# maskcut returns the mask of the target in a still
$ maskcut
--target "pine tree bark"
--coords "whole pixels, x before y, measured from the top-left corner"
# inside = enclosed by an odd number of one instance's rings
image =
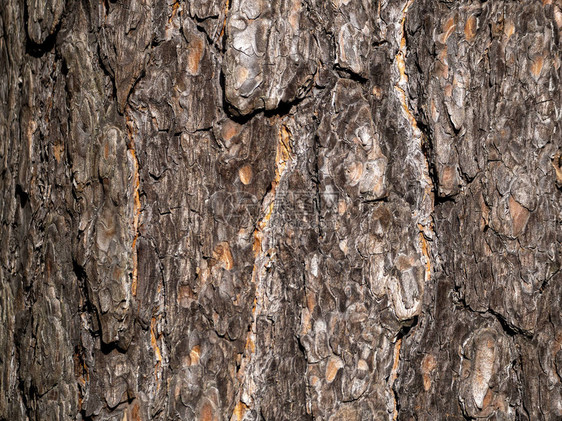
[[[562,195],[560,53],[562,1],[314,0],[130,0],[4,0],[0,12],[0,420],[433,420],[438,419],[553,420],[562,419],[562,324],[561,313]]]

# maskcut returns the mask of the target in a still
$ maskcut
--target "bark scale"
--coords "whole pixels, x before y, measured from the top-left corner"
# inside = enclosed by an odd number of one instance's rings
[[[561,224],[560,29],[562,25],[562,3],[558,0],[531,1],[337,0],[249,0],[153,1],[4,0],[0,8],[0,420],[421,420],[444,419],[553,420],[562,418]]]

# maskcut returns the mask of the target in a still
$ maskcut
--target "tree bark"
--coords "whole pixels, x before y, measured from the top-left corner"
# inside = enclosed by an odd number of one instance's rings
[[[562,1],[338,0],[166,0],[3,0],[0,11],[0,420],[441,420],[445,419],[562,420],[562,272],[561,53]]]

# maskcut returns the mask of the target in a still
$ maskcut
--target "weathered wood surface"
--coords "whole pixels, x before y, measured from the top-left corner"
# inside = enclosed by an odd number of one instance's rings
[[[310,0],[161,0],[3,0],[0,9],[0,420],[442,420],[446,419],[557,420],[562,418],[562,328],[561,309],[562,196],[560,52],[562,1]]]

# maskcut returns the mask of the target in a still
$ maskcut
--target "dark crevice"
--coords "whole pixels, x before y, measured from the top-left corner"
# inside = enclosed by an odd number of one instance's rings
[[[36,58],[41,58],[46,54],[54,49],[56,42],[56,38],[57,32],[55,32],[48,36],[42,44],[37,44],[34,42],[27,35],[25,48],[26,54]]]
[[[233,121],[241,125],[243,125],[250,121],[253,116],[258,113],[255,111],[248,115],[243,116],[238,114],[235,109],[233,109],[226,99],[226,83],[225,76],[223,71],[221,71],[219,77],[219,84],[221,89],[222,95],[222,108],[228,117]]]
[[[89,294],[89,290],[87,284],[87,275],[84,267],[79,264],[74,258],[72,261],[73,271],[78,281],[78,283],[84,297],[84,304],[80,311],[86,312],[90,315],[95,314],[95,309],[91,301]]]
[[[110,5],[108,0],[102,0],[103,5],[104,9],[104,16],[107,17],[109,13],[110,9]],[[114,3],[114,1],[111,2]]]
[[[371,44],[372,46],[376,48],[384,46],[389,45],[389,43],[386,39],[374,38]]]
[[[457,129],[455,126],[454,122],[453,122],[451,114],[450,114],[447,109],[445,113],[447,115],[448,119],[449,126],[452,131],[453,136],[457,138],[457,140],[460,134],[463,129],[463,127],[461,127]]]
[[[349,79],[357,82],[361,84],[365,84],[370,80],[356,73],[349,69],[341,67],[337,64],[334,68],[339,77]]]
[[[98,64],[100,68],[103,72],[110,80],[112,84],[112,90],[113,98],[116,102],[117,96],[117,89],[116,84],[115,77],[110,66],[105,64],[103,59],[102,58],[102,54],[100,45],[98,43],[97,48],[97,52]]]
[[[457,307],[470,312],[479,314],[485,317],[488,314],[492,315],[499,323],[505,333],[512,338],[518,335],[522,335],[528,338],[533,338],[533,333],[520,328],[508,322],[504,316],[495,310],[489,308],[485,311],[474,310],[470,305],[466,303],[465,299],[458,286],[454,286],[452,291],[453,295],[453,304]]]
[[[35,388],[32,384],[30,387],[30,390],[26,391],[24,380],[21,380],[21,376],[18,384],[18,388],[26,413],[27,417],[29,420],[33,419],[32,414],[31,402],[29,401],[36,395]]]
[[[64,92],[64,100],[65,110],[67,114],[67,122],[66,131],[70,136],[72,124],[72,115],[71,111],[72,99],[73,95],[69,85],[69,69],[68,64],[65,58],[61,55],[60,59],[61,63],[61,67],[62,81]],[[64,147],[67,160],[71,168],[73,162],[73,158],[69,147]],[[76,190],[73,186],[72,192],[76,199]],[[72,182],[75,182],[73,173],[71,173],[70,176]]]
[[[432,190],[434,198],[434,207],[441,202],[438,193],[438,189],[439,185],[436,166],[435,163],[435,158],[434,147],[430,129],[424,122],[416,120],[416,122],[422,134],[421,143],[421,150],[425,158],[428,170],[428,175],[432,184]]]
[[[21,209],[22,208],[24,208],[28,202],[29,201],[29,197],[28,193],[25,192],[20,184],[17,184],[15,188],[15,196],[19,201]]]
[[[153,173],[149,171],[148,174],[150,178],[154,181],[158,181],[162,179],[162,178],[169,170],[170,169],[166,168],[159,174],[153,174]]]
[[[308,361],[305,347],[304,346],[301,341],[301,338],[297,335],[295,335],[295,337],[297,344],[299,352],[301,352],[303,357],[304,361],[308,363]]]
[[[398,361],[402,360],[400,359],[404,351],[404,342],[406,338],[410,335],[413,329],[418,325],[419,318],[418,314],[411,319],[404,321],[400,329],[397,334],[396,339],[396,343],[399,341],[403,341],[399,351]],[[398,366],[396,369],[396,377],[392,385],[391,389],[394,396],[395,402],[395,406],[396,414],[400,414],[400,403],[398,386],[399,382],[397,381],[400,376],[400,363],[398,362]]]
[[[399,340],[404,339],[409,335],[413,328],[417,326],[419,320],[419,316],[417,315],[412,318],[404,322],[397,335],[396,339]]]
[[[216,50],[219,54],[225,52],[225,46],[224,39],[227,38],[223,36],[223,41],[222,45],[218,45],[219,38],[214,39],[201,24],[207,21],[214,19],[218,19],[218,16],[211,16],[203,18],[200,18],[196,16],[191,16],[185,12],[183,15],[183,19],[188,19],[192,21],[197,31],[201,33],[205,38],[209,46]],[[190,42],[183,29],[183,24],[179,26],[179,31],[185,41],[189,44]]]
[[[106,343],[102,341],[104,340],[100,340],[100,351],[105,355],[107,355],[111,353],[115,350],[122,354],[126,354],[126,350],[119,346],[118,342],[114,342]]]
[[[389,195],[378,198],[376,198],[360,197],[361,203],[368,204],[387,203],[389,203],[389,197],[387,196]]]
[[[461,410],[461,414],[464,420],[472,421],[476,419],[476,418],[470,416],[466,411],[463,404],[462,403],[461,405],[459,401],[459,406]]]
[[[559,273],[561,269],[559,267],[552,275],[542,281],[541,285],[538,290],[539,294],[542,294],[547,289],[549,285],[551,285],[550,281]]]
[[[205,36],[206,39],[208,44],[218,50],[219,49],[216,43],[206,31],[204,27],[198,24],[196,24],[196,29]],[[183,29],[182,32],[183,34]],[[184,37],[185,39],[185,34]]]
[[[190,18],[196,22],[201,23],[208,21],[208,20],[217,19],[221,16],[217,15],[212,15],[204,17],[200,17],[196,15],[192,16],[189,16]]]
[[[124,115],[127,110],[127,107],[131,108],[130,104],[129,103],[129,99],[134,92],[134,91],[139,83],[146,75],[146,64],[142,69],[139,75],[133,82],[127,93],[127,95],[125,101],[123,105],[123,110],[120,110],[120,108],[119,104],[117,104],[118,106],[119,114]],[[114,85],[116,86],[116,81],[115,79]],[[147,54],[151,54],[150,50]],[[117,101],[117,97],[115,97],[116,102]]]
[[[319,137],[317,133],[318,129],[319,122],[315,120],[315,130],[316,134],[313,140],[313,148],[314,164],[312,178],[315,188],[314,210],[316,214],[318,236],[321,237],[323,236],[322,212],[322,199],[320,189],[320,178],[319,155]],[[307,286],[306,285],[306,279],[304,279],[303,285]]]
[[[292,110],[293,106],[297,105],[303,99],[295,99],[294,101],[288,102],[280,102],[276,108],[271,110],[264,110],[264,116],[269,118],[274,116],[278,117],[282,117],[290,114]]]
[[[456,195],[439,196],[436,191],[436,193],[434,195],[434,206],[435,206],[449,202],[451,202],[455,203],[455,199]]]
[[[514,326],[507,321],[503,315],[492,309],[488,309],[487,313],[488,313],[494,316],[501,326],[503,330],[508,336],[513,337],[519,334],[523,335],[527,337],[532,337],[531,333]]]
[[[300,97],[288,102],[280,102],[276,108],[269,110],[264,109],[263,107],[259,107],[247,114],[243,115],[239,113],[237,109],[230,104],[226,99],[226,84],[224,74],[225,73],[221,72],[219,80],[223,95],[222,102],[222,107],[228,118],[240,125],[245,125],[251,120],[259,114],[263,114],[266,118],[277,117],[283,117],[292,113],[294,107],[304,100],[307,96]]]
[[[460,168],[461,176],[462,179],[465,183],[467,187],[472,183],[474,182],[474,181],[478,176],[481,172],[482,171],[478,171],[474,176],[471,176],[464,171],[462,170],[464,169]]]
[[[28,31],[28,27],[27,23],[29,18],[28,13],[27,2],[24,2],[24,23],[26,38],[25,46],[25,50],[26,54],[36,58],[40,58],[51,51],[55,49],[57,35],[61,26],[62,20],[63,22],[64,15],[60,18],[52,33],[46,37],[44,41],[39,44],[34,42],[30,37]]]

